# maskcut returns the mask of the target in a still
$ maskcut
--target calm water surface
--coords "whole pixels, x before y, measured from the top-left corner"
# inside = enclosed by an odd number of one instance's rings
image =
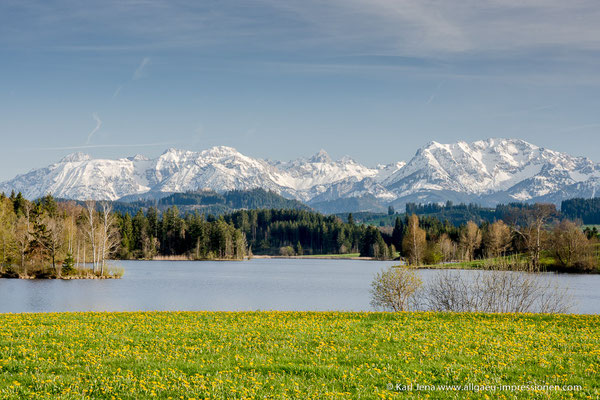
[[[394,262],[342,260],[285,259],[255,259],[243,262],[126,261],[117,263],[126,270],[121,280],[74,280],[70,281],[50,280],[14,280],[0,279],[0,312],[122,311],[151,310],[222,310],[226,311],[249,310],[337,310],[355,311],[371,310],[369,288],[374,274]],[[567,286],[575,300],[574,313],[600,313],[600,275],[564,275],[547,274],[548,278]],[[423,281],[430,279],[436,272],[432,270],[422,270]]]

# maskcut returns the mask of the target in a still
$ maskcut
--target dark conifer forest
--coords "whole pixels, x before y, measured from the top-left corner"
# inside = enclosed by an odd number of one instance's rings
[[[3,275],[52,273],[57,275],[91,263],[93,270],[103,274],[106,259],[143,259],[240,260],[253,255],[287,256],[352,254],[377,259],[402,259],[411,264],[434,264],[511,256],[522,257],[535,268],[548,261],[562,269],[579,270],[596,270],[598,263],[598,230],[588,227],[584,231],[579,222],[596,223],[599,201],[575,199],[563,202],[562,212],[549,204],[530,205],[517,203],[487,209],[472,205],[408,205],[406,214],[396,214],[392,208],[385,217],[393,221],[392,226],[379,226],[358,222],[352,213],[344,216],[326,215],[301,207],[275,208],[252,209],[254,205],[279,204],[283,201],[266,191],[252,193],[230,193],[223,195],[203,193],[173,195],[164,200],[162,209],[152,206],[140,207],[134,212],[113,209],[116,203],[59,201],[48,195],[35,201],[26,200],[21,194],[0,195],[0,262]],[[205,203],[224,201],[229,207],[246,208],[222,214],[203,213],[204,209],[179,209],[180,204],[194,205],[199,195]],[[464,223],[451,222],[442,215],[465,219]],[[179,205],[166,206],[170,200]]]

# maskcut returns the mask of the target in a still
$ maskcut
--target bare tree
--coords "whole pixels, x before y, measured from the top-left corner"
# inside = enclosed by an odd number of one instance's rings
[[[563,313],[569,311],[572,305],[572,301],[567,289],[561,287],[553,282],[548,275],[521,271],[487,270],[472,271],[469,275],[463,271],[453,271],[448,270],[438,272],[428,285],[424,293],[424,303],[428,309],[436,311],[469,312],[520,312]]]
[[[484,242],[488,256],[495,257],[504,256],[511,245],[512,239],[512,233],[509,226],[508,226],[501,220],[490,225],[486,233]]]
[[[102,209],[101,218],[100,242],[101,244],[100,253],[100,272],[103,276],[105,269],[105,261],[113,252],[118,246],[120,241],[118,229],[117,230],[115,217],[112,211],[112,203],[104,201],[100,203],[101,211]]]
[[[422,262],[427,243],[426,240],[426,233],[423,229],[419,228],[419,221],[417,216],[413,214],[408,219],[407,232],[403,240],[403,251],[407,254],[409,263],[411,265],[420,265]]]
[[[77,207],[74,202],[70,202],[66,203],[60,203],[59,206],[65,216],[64,227],[66,238],[66,250],[68,254],[74,255],[77,238],[78,231],[77,226],[76,216],[77,212]]]
[[[98,263],[97,258],[97,248],[98,248],[96,240],[97,240],[97,225],[98,225],[96,217],[96,202],[92,200],[85,201],[85,212],[87,228],[86,229],[86,233],[91,247],[92,255],[92,265],[93,271],[95,274]]]
[[[472,311],[473,307],[471,303],[470,295],[469,282],[463,278],[460,272],[444,270],[437,272],[432,281],[428,283],[425,289],[425,297],[422,301],[427,309],[435,311],[442,311],[465,312]]]
[[[86,255],[86,251],[87,245],[86,241],[87,233],[87,223],[86,210],[81,212],[80,217],[76,221],[77,252],[76,267],[80,268],[85,265],[87,260]]]
[[[554,228],[551,239],[552,249],[557,259],[562,266],[566,268],[579,267],[583,269],[593,267],[587,262],[591,251],[591,243],[577,224],[571,221],[564,220],[557,224]]]
[[[443,262],[448,262],[454,260],[456,256],[457,248],[456,244],[451,240],[447,233],[441,235],[439,242],[439,247],[442,254],[442,258]]]
[[[528,253],[532,270],[537,271],[540,269],[540,257],[546,241],[546,232],[544,228],[548,222],[556,213],[556,207],[552,204],[536,204],[530,209],[522,209],[518,216],[520,223],[513,226],[513,230],[523,239],[525,247]]]
[[[466,225],[462,230],[460,237],[460,246],[463,253],[463,258],[465,261],[469,261],[473,260],[475,250],[481,246],[482,236],[481,232],[478,226],[473,221],[469,221]]]
[[[386,270],[379,271],[375,277],[371,285],[371,293],[372,297],[371,304],[376,308],[381,308],[396,311],[405,311],[409,309],[411,300],[417,291],[422,286],[422,281],[414,269],[404,266],[391,267]]]

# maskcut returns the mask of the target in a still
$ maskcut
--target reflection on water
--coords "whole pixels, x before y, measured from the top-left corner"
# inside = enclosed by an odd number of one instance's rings
[[[357,261],[352,260],[277,259],[256,259],[244,262],[125,261],[118,264],[125,269],[125,276],[119,280],[12,280],[0,279],[0,312],[118,311],[151,310],[328,310],[362,311],[371,310],[369,288],[374,274],[394,262]],[[568,287],[576,301],[574,312],[585,313],[600,313],[600,275],[564,275],[547,274],[548,279],[553,279]],[[435,270],[422,270],[421,274],[425,282],[435,274]],[[472,272],[460,271],[467,274]]]

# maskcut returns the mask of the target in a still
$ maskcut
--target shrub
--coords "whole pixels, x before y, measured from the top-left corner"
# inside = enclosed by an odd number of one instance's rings
[[[411,308],[411,302],[417,291],[422,286],[422,281],[414,269],[406,266],[398,266],[382,270],[375,277],[371,285],[371,293],[372,297],[371,304],[376,308],[385,309],[395,311],[405,311]]]
[[[571,307],[571,299],[567,290],[553,284],[548,275],[519,271],[491,270],[473,271],[470,275],[460,271],[439,271],[424,292],[424,301],[427,308],[436,311],[471,312],[498,312],[521,313],[525,312],[562,313],[568,312]]]
[[[291,246],[284,246],[286,247],[281,247],[279,250],[280,255],[283,256],[290,257],[288,256],[293,256],[295,255],[295,251],[293,247]]]

